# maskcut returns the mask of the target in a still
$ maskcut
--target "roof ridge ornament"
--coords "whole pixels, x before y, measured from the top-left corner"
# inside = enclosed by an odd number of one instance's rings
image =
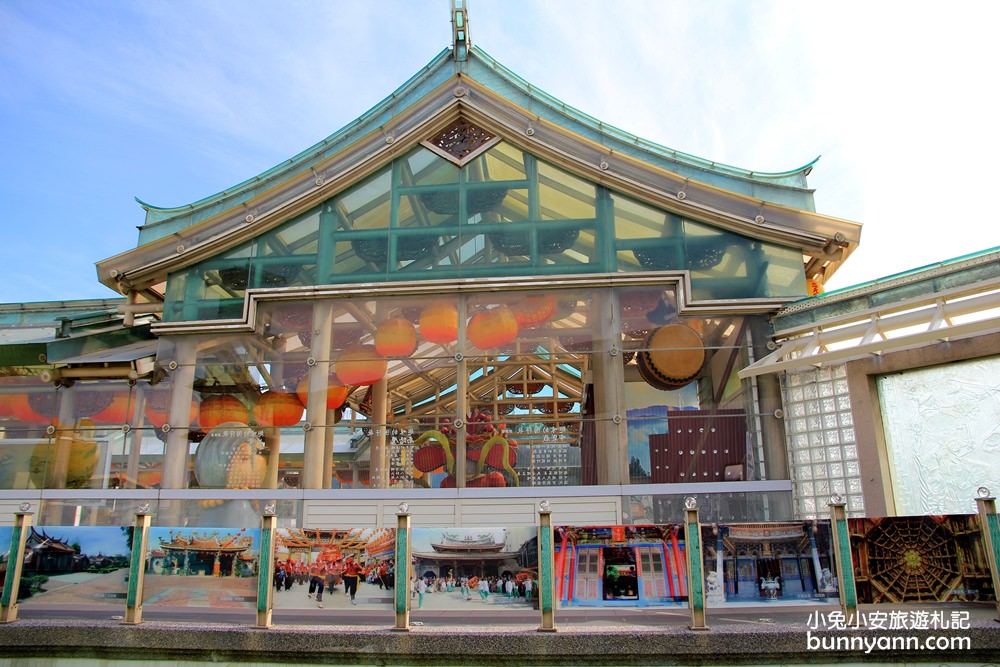
[[[468,52],[471,47],[471,40],[469,36],[467,0],[451,0],[451,16],[453,36],[453,55],[455,60],[459,62],[463,62],[467,60]]]

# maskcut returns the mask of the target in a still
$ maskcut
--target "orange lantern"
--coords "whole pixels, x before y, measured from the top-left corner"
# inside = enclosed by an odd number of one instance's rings
[[[292,426],[299,423],[303,417],[304,407],[296,393],[288,391],[270,390],[263,394],[253,408],[253,415],[258,424],[272,427]]]
[[[95,424],[124,424],[128,422],[131,404],[130,397],[130,393],[126,391],[114,393],[111,403],[105,408],[91,417]]]
[[[242,401],[234,396],[226,394],[215,394],[203,399],[200,404],[198,421],[202,430],[207,431],[221,424],[229,422],[238,422],[244,424],[249,423],[249,411]]]
[[[815,296],[824,293],[824,288],[822,284],[818,281],[811,278],[807,280],[807,292],[809,296]]]
[[[387,371],[387,361],[371,346],[354,346],[344,351],[335,362],[335,371],[338,378],[348,386],[360,386],[371,385],[382,379]]]
[[[327,399],[326,406],[328,410],[335,410],[343,406],[349,394],[349,387],[343,386],[337,377],[331,374],[329,378],[329,383],[327,389]],[[309,378],[307,377],[300,381],[297,386],[296,391],[299,400],[304,406],[307,405],[309,389]]]
[[[387,357],[405,357],[411,355],[416,348],[417,340],[417,333],[415,327],[409,320],[401,318],[393,318],[382,322],[378,325],[375,335],[375,348],[381,354]]]
[[[420,326],[420,332],[424,339],[432,343],[443,344],[456,342],[458,333],[458,312],[455,306],[446,302],[438,302],[428,305],[421,313],[419,322]]]
[[[554,295],[550,294],[528,296],[523,302],[517,304],[512,307],[519,328],[530,328],[541,324],[549,320],[556,313],[557,302]]]
[[[470,341],[481,350],[486,350],[506,345],[516,339],[519,331],[517,320],[512,310],[506,306],[499,307],[477,313],[470,320],[467,329],[467,335]]]

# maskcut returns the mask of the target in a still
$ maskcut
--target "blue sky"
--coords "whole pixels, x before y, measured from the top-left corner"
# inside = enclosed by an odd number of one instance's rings
[[[592,116],[665,146],[727,164],[760,171],[784,171],[823,155],[809,179],[819,212],[864,223],[861,246],[828,286],[838,288],[1000,244],[993,207],[993,163],[1000,152],[995,85],[1000,2],[820,2],[724,0],[469,0],[472,41],[528,81]],[[0,303],[116,296],[97,282],[93,263],[134,247],[144,216],[133,196],[160,207],[189,204],[258,174],[331,134],[388,95],[450,43],[449,0],[321,1],[209,0],[6,0],[0,6],[0,184],[5,246]]]

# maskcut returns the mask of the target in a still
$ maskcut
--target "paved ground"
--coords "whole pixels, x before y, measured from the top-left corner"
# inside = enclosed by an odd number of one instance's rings
[[[736,603],[707,609],[708,631],[693,631],[687,605],[637,607],[568,607],[555,610],[556,633],[538,632],[542,616],[528,602],[492,595],[488,601],[463,599],[457,592],[426,593],[422,609],[413,598],[409,632],[395,632],[390,592],[363,583],[354,606],[341,589],[327,594],[320,609],[302,585],[275,593],[271,629],[257,629],[253,596],[231,595],[247,583],[197,577],[166,577],[155,583],[143,609],[142,625],[123,625],[124,600],[103,598],[98,604],[81,601],[112,593],[123,583],[112,578],[68,580],[19,606],[19,621],[0,626],[0,667],[51,664],[39,661],[85,656],[106,661],[109,667],[140,652],[149,659],[181,660],[185,665],[224,661],[273,665],[292,663],[434,665],[634,665],[773,665],[842,663],[1000,664],[1000,623],[993,603],[865,605],[859,609],[866,623],[854,628],[836,628],[839,605],[785,601],[758,604]],[[922,642],[935,637],[969,639],[971,645],[953,650],[926,650],[926,646],[902,650],[874,645],[879,641],[914,638]],[[814,646],[818,638],[836,636],[869,642],[834,651]],[[962,628],[940,629],[928,623],[961,620]]]

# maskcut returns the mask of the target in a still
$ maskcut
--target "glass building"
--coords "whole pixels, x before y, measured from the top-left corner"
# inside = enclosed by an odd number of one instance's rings
[[[859,426],[851,363],[871,353],[847,342],[836,357],[818,332],[853,313],[885,315],[886,304],[940,293],[916,273],[904,279],[908,293],[885,281],[819,297],[823,284],[858,245],[861,225],[816,213],[807,180],[812,164],[780,173],[760,173],[677,152],[604,124],[534,88],[471,43],[457,20],[452,44],[381,103],[312,147],[244,183],[184,207],[165,209],[147,204],[137,246],[96,264],[100,281],[123,295],[120,300],[0,305],[0,508],[37,500],[46,524],[115,524],[127,521],[140,503],[150,502],[161,525],[249,525],[264,503],[277,502],[282,525],[389,526],[402,499],[420,521],[444,525],[534,525],[537,500],[548,499],[562,521],[588,526],[679,522],[685,496],[697,495],[703,521],[784,521],[821,516],[830,494],[844,495],[852,512],[895,508],[884,471],[910,460]],[[897,414],[906,406],[884,402],[880,414]],[[947,266],[967,274],[969,259]]]

